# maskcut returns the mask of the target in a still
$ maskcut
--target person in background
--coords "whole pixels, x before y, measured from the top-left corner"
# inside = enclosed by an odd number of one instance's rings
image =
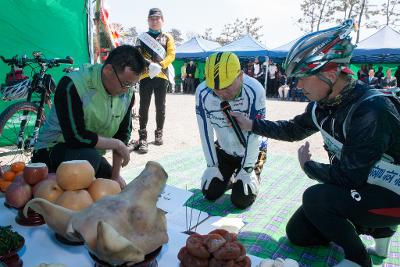
[[[386,71],[386,76],[382,80],[381,84],[381,88],[385,89],[389,89],[397,87],[397,82],[396,78],[392,76],[392,69],[390,68],[389,67]]]
[[[361,66],[357,73],[358,80],[359,80],[363,81],[367,76],[368,78],[368,72],[367,68],[365,64],[361,65]]]
[[[378,70],[375,74],[374,76],[377,78],[378,78],[378,83],[381,84],[382,80],[384,77],[385,76],[383,72],[383,68],[384,67],[380,66],[379,65]]]
[[[341,267],[372,267],[369,253],[387,257],[390,241],[400,223],[400,189],[394,179],[400,171],[400,113],[400,101],[391,95],[383,94],[376,90],[371,90],[364,84],[358,83],[352,79],[352,73],[348,68],[354,46],[348,36],[353,28],[353,20],[347,20],[340,26],[308,34],[295,43],[289,51],[285,64],[286,75],[299,77],[298,85],[312,102],[308,104],[304,113],[297,116],[291,120],[271,121],[260,119],[249,119],[245,114],[237,112],[231,113],[237,120],[242,130],[283,141],[298,141],[320,131],[330,158],[330,163],[322,163],[312,160],[308,141],[298,149],[299,164],[307,176],[319,182],[306,189],[302,198],[302,204],[289,221],[286,227],[287,238],[294,244],[300,246],[328,245],[332,241],[344,249],[345,259],[334,266]],[[366,233],[374,238],[376,244],[367,250],[359,236]]]
[[[258,58],[256,57],[253,65],[254,73],[254,78],[258,80],[263,87],[264,87],[265,78],[264,77],[264,72],[261,64],[260,63]]]
[[[400,86],[400,64],[397,68],[395,73],[394,76],[397,80],[397,85]]]
[[[279,98],[282,100],[284,100],[288,99],[289,92],[290,88],[288,84],[286,75],[282,71],[282,74],[280,76],[280,85],[278,89]]]
[[[254,77],[255,71],[253,62],[250,61],[247,63],[247,67],[246,74],[251,77]]]
[[[207,58],[205,66],[205,81],[198,86],[196,92],[196,114],[202,146],[207,165],[203,173],[201,181],[201,190],[206,199],[214,201],[220,197],[228,190],[232,188],[231,200],[234,206],[240,209],[246,208],[253,204],[257,196],[260,184],[260,174],[266,159],[267,148],[265,139],[260,147],[260,137],[247,131],[243,131],[244,143],[240,142],[228,119],[221,109],[221,102],[227,101],[233,110],[245,112],[252,119],[265,117],[265,91],[259,82],[245,74],[241,70],[239,59],[236,55],[230,52],[219,52],[211,55]]]
[[[276,76],[278,72],[278,68],[277,68],[276,64],[273,63],[272,59],[269,59],[268,70],[268,85],[267,96],[270,97],[277,97],[278,94],[276,88],[276,84],[277,84],[276,80]]]
[[[139,80],[140,74],[144,72],[147,64],[139,51],[132,46],[124,45],[112,50],[103,65],[99,64],[84,66],[78,71],[70,73],[61,78],[56,90],[54,100],[54,105],[41,130],[33,154],[31,162],[45,162],[51,172],[56,172],[57,167],[64,161],[77,160],[88,160],[94,169],[96,177],[112,179],[118,182],[122,188],[126,183],[120,175],[120,169],[128,164],[130,157],[127,145],[131,132],[131,111],[134,101],[134,94],[133,87]],[[103,156],[105,150],[112,150],[112,166]]]
[[[148,136],[147,127],[149,110],[152,94],[154,93],[156,112],[156,123],[155,138],[154,145],[163,145],[163,131],[165,120],[165,112],[166,94],[168,89],[173,78],[172,76],[173,72],[169,68],[172,64],[175,58],[175,44],[174,39],[171,34],[161,31],[164,24],[164,19],[162,11],[158,8],[153,8],[149,10],[147,20],[150,31],[140,34],[138,37],[140,50],[143,55],[149,64],[148,70],[141,76],[139,92],[140,97],[139,112],[139,139],[134,145],[133,149],[143,154],[148,152],[148,144],[147,140]]]
[[[200,81],[200,73],[201,71],[199,67],[197,61],[195,64],[195,70],[196,68],[194,75],[194,83],[196,89],[198,85],[199,85]]]
[[[196,67],[193,61],[191,60],[188,65],[186,69],[187,77],[187,93],[193,94],[195,90],[195,83],[194,76],[196,71]]]
[[[186,81],[185,80],[187,75],[186,72],[187,63],[186,62],[182,65],[181,70],[181,93],[186,92],[186,83],[185,85]]]
[[[370,69],[368,72],[368,77],[364,78],[363,82],[371,89],[378,89],[380,88],[380,84],[378,78],[377,78],[373,75],[375,75],[374,69]]]

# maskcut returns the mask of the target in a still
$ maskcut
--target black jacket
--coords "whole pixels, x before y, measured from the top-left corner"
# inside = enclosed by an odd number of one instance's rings
[[[368,87],[372,89],[376,89],[380,88],[380,82],[378,78],[374,77],[372,77],[370,81],[369,76],[365,77],[362,81],[366,84],[370,86]]]
[[[331,164],[318,163],[312,160],[305,163],[304,170],[309,177],[324,183],[334,184],[350,189],[354,189],[365,185],[370,171],[374,165],[385,153],[393,157],[396,163],[400,163],[400,116],[398,110],[400,106],[396,99],[390,99],[390,97],[378,96],[364,102],[353,113],[349,126],[346,130],[346,140],[343,133],[343,123],[350,108],[368,89],[364,85],[357,84],[349,95],[337,106],[327,108],[317,107],[316,112],[317,121],[321,124],[322,119],[327,118],[322,128],[337,140],[343,144],[341,159],[331,157]],[[306,108],[305,112],[288,121],[271,121],[256,119],[253,124],[253,132],[260,135],[279,140],[288,141],[299,141],[319,131],[312,119],[311,113],[314,102],[310,102]]]

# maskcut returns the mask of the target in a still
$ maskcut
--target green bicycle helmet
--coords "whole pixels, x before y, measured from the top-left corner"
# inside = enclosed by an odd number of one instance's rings
[[[354,23],[352,19],[348,19],[338,26],[324,30],[319,31],[308,34],[299,39],[292,47],[288,53],[284,64],[284,68],[288,77],[305,77],[318,74],[321,71],[336,67],[342,67],[348,65],[350,61],[352,52],[355,46],[351,42],[350,33],[354,27]],[[348,68],[342,68],[343,71],[349,73]]]

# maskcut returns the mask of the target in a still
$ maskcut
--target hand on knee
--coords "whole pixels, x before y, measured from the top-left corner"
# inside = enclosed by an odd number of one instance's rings
[[[231,199],[232,203],[236,207],[240,209],[244,209],[250,206],[254,203],[255,200],[257,195],[253,194],[250,188],[248,188],[248,194],[245,194],[245,190],[244,190],[242,181],[237,181],[237,182],[233,184]]]
[[[202,187],[202,192],[205,198],[211,201],[214,201],[223,195],[227,189],[227,184],[225,181],[221,181],[219,178],[216,177],[212,178],[211,177],[211,181],[209,184],[207,188],[205,182]]]

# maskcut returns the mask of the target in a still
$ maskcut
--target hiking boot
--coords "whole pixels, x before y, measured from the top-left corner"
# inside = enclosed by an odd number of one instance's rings
[[[147,153],[148,151],[148,144],[146,140],[139,140],[138,143],[138,153],[143,154]]]
[[[147,134],[147,130],[145,129],[141,129],[139,130],[138,131],[139,135],[138,148],[138,153],[143,154],[147,153],[148,151]]]
[[[163,138],[162,140],[163,131],[162,129],[159,129],[155,130],[155,140],[154,144],[157,145],[163,145]]]

